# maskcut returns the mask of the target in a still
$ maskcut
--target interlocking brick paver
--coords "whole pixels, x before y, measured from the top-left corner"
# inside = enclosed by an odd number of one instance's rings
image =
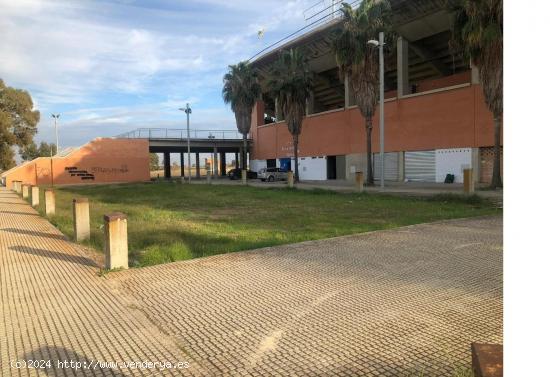
[[[149,375],[154,374],[197,375],[271,376],[406,376],[415,371],[424,371],[425,376],[450,376],[454,365],[469,364],[470,342],[502,343],[502,218],[457,220],[231,254],[114,273],[99,278],[96,266],[85,254],[12,192],[0,189],[0,362],[2,376],[69,375]],[[10,361],[24,359],[130,361],[190,361],[189,370],[58,370],[14,369],[9,366]]]
[[[112,376],[183,375],[182,370],[130,369],[116,367],[89,369],[60,369],[57,361],[80,362],[95,365],[96,361],[107,362],[165,362],[190,361],[191,366],[184,374],[201,374],[200,365],[192,362],[173,339],[161,333],[156,326],[149,321],[144,313],[134,308],[122,293],[113,292],[106,279],[97,275],[98,267],[80,251],[78,246],[66,240],[64,236],[14,193],[0,187],[0,370],[2,376],[32,376],[41,375],[56,376],[95,375]],[[45,366],[48,360],[52,363],[50,368],[41,369],[29,368],[15,368],[16,362],[35,360]]]
[[[206,368],[211,375],[327,375],[406,376],[422,370],[425,376],[449,376],[454,368],[470,363],[470,342],[502,343],[502,218],[483,218],[426,224],[391,230],[224,255],[110,274],[107,279],[119,290],[129,293],[151,320],[181,343],[193,359]]]

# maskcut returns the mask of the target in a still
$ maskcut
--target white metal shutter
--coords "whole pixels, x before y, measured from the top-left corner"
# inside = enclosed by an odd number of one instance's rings
[[[384,153],[385,157],[384,166],[385,173],[384,178],[389,181],[397,181],[399,172],[398,165],[399,157],[397,152],[393,152],[389,153]],[[374,156],[374,180],[380,180],[381,163],[380,154],[376,153]]]
[[[405,178],[411,181],[428,182],[435,182],[436,178],[435,150],[429,151],[405,152]]]

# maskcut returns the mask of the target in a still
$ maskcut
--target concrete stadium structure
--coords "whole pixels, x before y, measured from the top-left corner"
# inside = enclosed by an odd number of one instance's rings
[[[475,181],[488,184],[492,173],[494,135],[492,115],[485,105],[477,69],[459,56],[450,53],[451,15],[447,12],[444,0],[391,0],[395,28],[399,36],[394,53],[386,53],[385,91],[385,180],[401,181],[443,182],[447,173],[454,174],[457,182],[462,182],[462,170],[466,167],[474,168]],[[335,33],[341,26],[341,19],[337,17],[302,35],[270,50],[252,61],[252,65],[259,70],[263,93],[254,110],[251,137],[254,144],[250,164],[252,169],[280,166],[294,169],[292,140],[280,110],[266,85],[266,78],[270,67],[283,49],[301,48],[308,57],[311,69],[316,73],[315,85],[304,122],[299,146],[300,178],[307,180],[353,179],[355,171],[366,171],[366,132],[363,119],[357,107],[347,81],[340,79],[331,43]],[[378,113],[374,116],[373,144],[375,180],[380,177]]]

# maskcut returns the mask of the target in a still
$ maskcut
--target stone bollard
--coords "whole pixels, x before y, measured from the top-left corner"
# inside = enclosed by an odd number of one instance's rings
[[[212,177],[211,176],[211,172],[208,170],[206,174],[206,178],[207,184],[211,184]]]
[[[45,190],[45,212],[47,216],[54,215],[55,215],[55,193],[53,189],[49,188]]]
[[[475,190],[474,185],[473,173],[473,169],[469,168],[465,168],[467,169],[463,169],[463,184],[464,192],[467,194],[473,194]]]
[[[31,204],[33,207],[37,207],[39,205],[40,201],[39,195],[40,195],[39,187],[37,186],[32,186],[31,189]]]
[[[105,257],[105,268],[109,270],[118,268],[127,269],[128,267],[128,249],[127,226],[127,217],[124,213],[111,213],[113,214],[104,215]]]
[[[89,203],[87,198],[77,198],[73,200],[73,213],[74,235],[76,242],[86,240],[90,238],[90,226],[89,207]]]
[[[294,187],[294,173],[292,171],[288,171],[287,174],[287,181],[289,189]]]
[[[28,199],[29,197],[29,190],[30,186],[26,184],[24,184],[21,186],[21,190],[23,199]]]
[[[355,180],[356,190],[359,192],[363,192],[364,190],[364,173],[362,172],[356,172],[355,175]]]

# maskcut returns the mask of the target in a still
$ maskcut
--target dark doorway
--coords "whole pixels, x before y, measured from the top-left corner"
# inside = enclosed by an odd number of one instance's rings
[[[336,156],[327,156],[327,179],[330,180],[335,180],[337,177],[337,169]]]
[[[267,159],[267,168],[276,168],[276,159]]]

